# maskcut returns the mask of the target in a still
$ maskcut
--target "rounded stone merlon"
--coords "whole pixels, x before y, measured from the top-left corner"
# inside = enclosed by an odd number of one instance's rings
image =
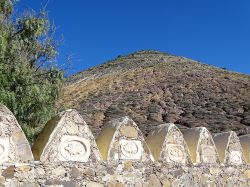
[[[151,162],[154,160],[141,132],[133,120],[126,116],[116,119],[111,120],[101,132],[97,138],[96,141],[103,158],[103,160],[111,161],[118,160],[132,160],[144,162]]]
[[[244,157],[246,162],[249,163],[250,163],[250,134],[248,134],[246,135],[240,136],[239,138],[242,148]]]
[[[0,125],[1,132],[0,137],[0,163],[24,163],[35,160],[33,158],[33,156],[29,143],[27,140],[25,135],[12,112],[5,106],[1,104],[0,105],[0,120],[1,118]]]
[[[32,148],[35,160],[39,160],[46,163],[58,161],[64,161],[87,162],[92,162],[101,160],[101,156],[98,149],[94,138],[92,133],[80,114],[75,110],[71,109],[60,113],[49,121],[39,135],[35,143]]]
[[[228,164],[239,165],[243,163],[242,149],[239,138],[238,138],[236,133],[232,131],[230,131],[228,132],[218,133],[214,135],[213,139],[219,155],[220,162],[226,164]]]
[[[188,129],[183,132],[183,136],[188,146],[191,158],[193,164],[207,163],[212,164],[219,163],[219,160],[217,151],[211,135],[209,131],[204,127],[195,127],[197,128],[192,128]]]
[[[171,123],[166,123],[168,124],[163,124],[159,125],[152,129],[151,128],[151,132],[146,139],[147,144],[149,147],[156,161],[164,163],[172,163],[185,165],[186,164],[191,163],[189,151],[185,141],[182,134],[178,128],[173,124]]]

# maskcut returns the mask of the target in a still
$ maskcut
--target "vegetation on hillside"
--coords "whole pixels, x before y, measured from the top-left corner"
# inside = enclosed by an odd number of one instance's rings
[[[118,58],[101,65],[82,72],[68,78],[67,83],[62,90],[62,94],[57,105],[59,109],[70,108],[76,108],[83,116],[85,120],[90,126],[93,133],[97,135],[100,131],[110,119],[127,115],[136,121],[141,130],[146,134],[150,131],[151,127],[159,124],[172,122],[176,124],[183,129],[191,127],[203,126],[215,133],[233,130],[240,134],[250,133],[250,76],[232,72],[197,62],[193,60],[156,51],[140,51],[129,55]]]
[[[58,54],[57,49],[57,43],[53,36],[54,32],[54,28],[48,19],[46,11],[42,10],[40,12],[28,11],[24,12],[20,15],[13,15],[15,1],[11,0],[1,0],[0,3],[0,102],[8,107],[14,114],[21,125],[29,140],[32,144],[37,133],[43,124],[54,115],[55,108],[54,110],[55,101],[58,97],[59,91],[63,78],[63,71],[59,69],[56,60]]]

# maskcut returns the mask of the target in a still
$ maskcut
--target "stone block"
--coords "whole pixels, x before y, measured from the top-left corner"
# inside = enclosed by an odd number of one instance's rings
[[[9,137],[5,138],[0,138],[0,161],[1,163],[6,162],[10,161],[9,160],[9,148],[10,146]]]
[[[250,179],[250,169],[249,169],[245,171],[244,172],[244,176],[248,179]]]
[[[168,179],[164,179],[162,183],[163,183],[163,187],[171,187],[171,183]]]
[[[46,186],[51,187],[60,187],[58,186],[63,187],[80,187],[76,182],[72,181],[66,181],[54,179],[55,180],[48,180],[45,182],[45,186],[48,187]]]
[[[149,187],[153,187],[151,186],[156,187],[161,187],[161,182],[160,181],[155,174],[151,174],[149,177],[149,182],[148,180]]]
[[[0,175],[0,184],[3,184],[7,181],[6,180],[5,177],[4,177]],[[0,185],[0,186],[1,186],[2,185]]]
[[[102,184],[95,182],[87,182],[86,187],[104,187]]]
[[[111,182],[106,186],[109,187],[126,187],[120,182],[113,181],[115,182]]]
[[[40,185],[36,183],[32,182],[31,183],[29,182],[25,182],[21,185],[19,186],[22,187],[40,187]]]
[[[51,175],[54,176],[58,177],[61,176],[61,177],[65,176],[66,171],[64,167],[62,166],[60,166],[56,168],[51,171]]]
[[[120,131],[121,135],[131,138],[137,138],[138,137],[138,133],[136,129],[134,127],[130,126],[124,126],[122,127],[121,127]]]
[[[13,178],[14,176],[15,170],[15,166],[13,165],[14,166],[10,166],[3,170],[2,175],[3,176],[6,178]]]
[[[81,177],[82,176],[82,172],[76,167],[74,165],[71,169],[70,173],[69,173],[71,177],[76,178]]]

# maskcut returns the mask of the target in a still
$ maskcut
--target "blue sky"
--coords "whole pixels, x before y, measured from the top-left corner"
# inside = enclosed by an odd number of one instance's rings
[[[49,0],[47,9],[50,17],[57,27],[57,37],[63,35],[64,39],[64,43],[60,48],[59,62],[62,64],[67,54],[74,54],[73,69],[68,72],[71,74],[102,63],[108,60],[113,59],[119,55],[127,54],[144,49],[152,49],[186,57],[219,67],[226,68],[235,71],[250,74],[250,0],[143,0],[77,0],[73,1],[63,0]],[[27,8],[38,9],[43,5],[45,5],[48,0],[19,0],[16,7],[20,11]]]

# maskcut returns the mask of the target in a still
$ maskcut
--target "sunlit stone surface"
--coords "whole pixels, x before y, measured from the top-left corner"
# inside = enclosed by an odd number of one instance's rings
[[[0,138],[0,163],[3,163],[8,161],[9,151],[10,145],[9,138]]]
[[[0,164],[3,163],[22,163],[26,162],[31,161],[33,160],[33,156],[28,142],[22,130],[13,114],[5,106],[0,104]]]
[[[48,163],[49,162],[64,161],[87,162],[91,162],[100,161],[101,157],[93,136],[91,132],[85,122],[79,114],[74,110],[68,110],[61,113],[48,122],[43,130],[37,139],[32,149],[36,160]]]
[[[144,162],[152,162],[153,158],[147,145],[142,134],[133,120],[127,117],[120,118],[110,121],[106,128],[101,132],[96,141],[99,148],[102,154],[104,160],[112,161],[113,160],[132,160]]]
[[[189,151],[185,142],[182,134],[178,128],[173,124],[161,124],[163,125],[158,125],[158,126],[151,130],[151,132],[147,138],[147,143],[150,148],[153,155],[156,161],[163,163],[181,164],[184,165],[188,163],[190,163]]]
[[[212,137],[207,129],[203,127],[195,127],[197,128],[193,128],[186,130],[183,134],[184,138],[189,148],[190,153],[192,161],[195,164],[203,163],[208,164],[212,164],[219,163],[218,154],[212,138]]]
[[[218,152],[219,154],[219,158],[221,163],[231,164],[235,165],[239,165],[243,163],[243,157],[242,148],[239,139],[236,134],[235,132],[231,131],[227,132],[226,132],[215,134],[213,138]]]

